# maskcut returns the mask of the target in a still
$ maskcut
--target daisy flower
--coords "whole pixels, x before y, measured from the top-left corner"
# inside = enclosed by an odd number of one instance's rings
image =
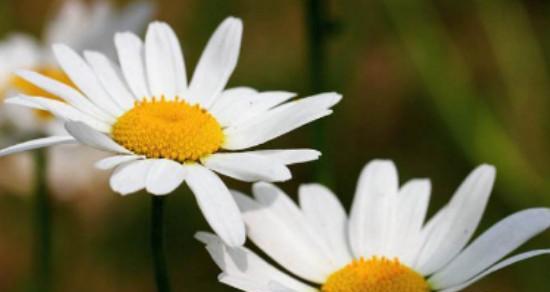
[[[550,208],[537,208],[521,211],[502,220],[468,244],[480,221],[491,191],[495,176],[494,167],[487,165],[478,166],[465,180],[445,207],[424,224],[430,193],[430,181],[425,179],[414,179],[399,188],[396,168],[391,161],[373,161],[365,167],[360,177],[349,218],[335,195],[322,185],[314,184],[302,185],[299,190],[300,208],[277,187],[264,182],[253,185],[254,200],[235,191],[234,195],[241,209],[251,241],[289,273],[281,271],[245,247],[228,247],[214,235],[207,233],[198,233],[196,238],[205,243],[213,259],[223,272],[219,277],[221,282],[244,291],[285,291],[362,292],[373,291],[384,292],[459,291],[491,273],[516,262],[539,255],[550,253],[550,249],[529,251],[501,260],[525,242],[550,227]]]
[[[137,2],[120,11],[115,10],[109,2],[100,0],[88,4],[80,0],[65,0],[50,20],[46,24],[41,40],[37,40],[32,36],[21,33],[13,33],[0,43],[0,97],[11,96],[21,93],[59,100],[59,97],[40,88],[15,75],[14,72],[21,69],[31,69],[56,80],[72,86],[71,81],[57,65],[51,51],[51,46],[56,43],[65,43],[77,51],[88,49],[98,50],[111,56],[115,55],[112,37],[117,31],[141,31],[150,20],[154,7],[148,2]],[[15,127],[17,136],[41,133],[56,134],[65,132],[62,123],[58,122],[47,111],[31,110],[24,108],[7,106],[0,108],[3,122]],[[86,33],[82,33],[82,28],[86,28]]]
[[[36,72],[20,72],[19,77],[61,98],[57,100],[36,96],[19,95],[7,102],[47,111],[64,121],[65,127],[70,135],[59,135],[30,141],[1,150],[0,156],[32,149],[60,144],[79,143],[112,153],[112,156],[97,162],[97,167],[104,169],[116,168],[110,179],[111,189],[122,194],[128,194],[144,189],[157,196],[170,193],[185,181],[195,195],[201,209],[211,227],[231,246],[244,244],[245,230],[239,210],[226,186],[215,172],[246,182],[265,181],[283,181],[292,178],[287,165],[318,159],[320,152],[309,149],[268,150],[242,151],[264,143],[310,122],[333,113],[330,108],[342,98],[338,93],[326,93],[290,101],[296,94],[283,91],[260,92],[248,87],[224,88],[236,65],[240,49],[242,24],[238,18],[228,17],[217,29],[209,41],[195,69],[192,79],[188,82],[182,51],[174,31],[166,23],[154,22],[149,25],[144,42],[132,33],[117,33],[115,39],[120,68],[99,52],[84,51],[84,58],[65,45],[53,45],[53,51],[61,67],[70,80],[79,90]]]
[[[13,33],[0,42],[0,100],[20,93],[48,98],[55,100],[62,99],[57,96],[38,87],[15,75],[15,71],[22,69],[31,69],[60,82],[73,86],[72,82],[57,65],[51,51],[51,45],[60,42],[67,44],[78,51],[91,48],[115,57],[115,52],[112,37],[118,31],[130,30],[136,32],[144,30],[153,13],[154,7],[148,2],[141,1],[129,5],[120,10],[116,9],[107,1],[98,0],[89,3],[79,0],[64,0],[48,21],[40,41],[27,34]],[[79,146],[71,145],[48,150],[47,155],[47,176],[49,190],[58,199],[65,200],[86,197],[101,200],[101,196],[97,196],[97,181],[106,181],[106,176],[98,172],[90,162],[106,155],[96,150]],[[1,147],[18,142],[31,136],[44,135],[67,135],[63,122],[46,111],[5,104],[0,105]],[[10,179],[0,181],[0,189],[5,190],[10,194],[27,195],[32,191],[35,172],[32,159],[27,152],[0,161],[3,167],[10,169]],[[72,163],[73,167],[67,167],[68,160]],[[86,28],[86,32],[82,34],[82,28]],[[78,167],[78,173],[73,172]]]

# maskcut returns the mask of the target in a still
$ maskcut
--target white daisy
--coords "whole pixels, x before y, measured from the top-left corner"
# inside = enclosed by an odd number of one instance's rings
[[[529,251],[501,260],[529,239],[550,227],[550,208],[534,208],[515,213],[496,224],[468,245],[482,216],[494,182],[495,172],[493,166],[483,165],[474,170],[460,186],[448,204],[424,225],[430,193],[430,181],[425,179],[414,179],[399,188],[396,168],[391,161],[373,161],[365,167],[360,177],[349,219],[335,195],[322,185],[314,184],[302,185],[299,190],[300,208],[282,191],[271,184],[257,183],[253,188],[255,200],[235,191],[234,195],[241,209],[251,241],[293,276],[276,268],[245,247],[232,248],[225,245],[214,234],[198,233],[197,238],[205,243],[213,259],[223,272],[219,277],[221,282],[244,291],[282,291],[364,292],[373,291],[384,292],[459,291],[489,274],[511,264],[534,256],[550,253],[550,249]]]
[[[239,151],[262,144],[312,121],[332,113],[331,107],[342,98],[338,93],[326,93],[288,102],[296,94],[282,91],[258,92],[252,88],[240,87],[223,90],[237,63],[242,33],[242,24],[239,19],[230,17],[221,24],[209,41],[197,65],[192,79],[188,84],[181,48],[174,32],[167,24],[159,22],[150,23],[144,43],[133,33],[118,33],[115,38],[121,70],[100,53],[87,51],[84,60],[66,45],[54,45],[53,50],[62,69],[80,91],[35,72],[20,72],[20,77],[59,97],[64,101],[23,95],[7,100],[11,103],[46,110],[63,120],[70,135],[55,136],[29,141],[0,151],[0,156],[32,149],[66,143],[79,143],[110,152],[115,155],[95,164],[102,169],[116,168],[109,181],[112,189],[122,194],[128,194],[144,189],[155,195],[168,194],[185,181],[197,198],[198,204],[212,228],[231,246],[244,244],[245,230],[239,210],[226,186],[215,172],[243,181],[283,181],[292,178],[287,165],[318,159],[320,152],[310,149]]]
[[[37,40],[32,36],[15,32],[0,42],[0,100],[18,93],[45,97],[60,100],[56,95],[47,92],[16,76],[14,72],[21,69],[32,69],[66,84],[73,85],[56,63],[51,51],[51,45],[59,42],[67,44],[79,51],[92,48],[103,52],[114,57],[115,53],[112,38],[115,32],[127,30],[138,32],[143,30],[153,14],[154,6],[149,2],[141,1],[131,4],[120,10],[116,9],[107,1],[98,0],[89,3],[79,0],[64,0],[46,24],[41,39]],[[102,156],[97,150],[73,145],[48,151],[48,184],[52,195],[61,200],[80,198],[92,192],[95,194],[98,190],[96,183],[101,180],[106,181],[105,175],[100,175],[88,161]],[[67,135],[62,121],[54,119],[52,115],[45,111],[17,106],[1,104],[0,109],[1,147],[18,142],[31,136],[42,135]],[[23,153],[6,160],[0,160],[1,167],[10,167],[10,179],[0,181],[0,189],[12,194],[28,195],[32,190],[32,183],[21,183],[22,181],[32,182],[34,178],[33,162],[28,153]],[[79,166],[79,173],[75,177],[74,168],[65,167],[67,161]],[[96,195],[92,197],[100,200],[101,196]],[[73,178],[68,182],[67,177]],[[82,28],[86,28],[84,34]]]
[[[141,31],[150,20],[153,10],[151,3],[142,1],[129,5],[124,9],[118,12],[108,1],[98,0],[88,4],[81,0],[65,0],[53,16],[46,24],[41,40],[37,40],[32,36],[21,33],[13,33],[0,43],[0,97],[12,96],[19,92],[29,95],[37,95],[54,99],[59,99],[56,95],[47,92],[15,76],[14,72],[21,69],[31,69],[61,82],[72,85],[69,79],[57,65],[51,51],[51,46],[56,43],[65,43],[77,51],[88,49],[98,50],[111,56],[116,56],[112,42],[112,36],[118,31]],[[58,134],[64,132],[63,124],[51,118],[52,116],[43,111],[8,106],[0,108],[2,121],[16,127],[18,136],[40,133]],[[82,28],[86,28],[84,34]]]

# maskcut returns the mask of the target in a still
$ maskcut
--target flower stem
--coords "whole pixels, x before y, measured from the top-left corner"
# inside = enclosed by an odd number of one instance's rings
[[[159,196],[152,196],[151,225],[151,244],[156,287],[158,292],[167,292],[171,291],[169,277],[166,262],[164,237],[165,233],[163,221],[164,217],[164,203],[165,197]]]
[[[44,149],[36,151],[35,157],[36,177],[34,215],[34,234],[33,267],[34,287],[33,291],[47,292],[52,290],[51,275],[51,234],[52,230],[51,215],[51,202],[47,187],[46,164],[46,159],[47,151]]]

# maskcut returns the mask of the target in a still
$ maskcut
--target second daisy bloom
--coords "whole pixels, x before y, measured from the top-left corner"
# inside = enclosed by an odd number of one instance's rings
[[[259,92],[249,87],[224,88],[237,63],[242,35],[242,24],[239,19],[230,17],[221,24],[209,41],[189,82],[187,76],[182,52],[175,33],[167,24],[159,22],[150,24],[144,43],[133,33],[118,33],[115,38],[120,68],[98,52],[84,52],[84,59],[66,45],[55,45],[53,49],[58,62],[71,81],[79,90],[35,72],[20,72],[20,77],[47,91],[60,97],[61,101],[41,97],[20,95],[7,101],[11,103],[46,110],[65,121],[65,126],[70,135],[50,137],[26,142],[0,151],[1,155],[59,144],[79,143],[110,152],[114,155],[98,162],[97,167],[104,169],[115,168],[110,182],[112,189],[124,195],[144,189],[155,195],[168,194],[185,181],[196,196],[199,206],[213,229],[230,245],[241,245],[245,238],[244,226],[239,211],[226,186],[215,172],[244,181],[283,181],[292,177],[286,165],[318,159],[320,152],[308,149],[241,151],[264,143],[332,112],[330,108],[342,98],[338,93],[326,93],[288,102],[295,94],[282,91]]]

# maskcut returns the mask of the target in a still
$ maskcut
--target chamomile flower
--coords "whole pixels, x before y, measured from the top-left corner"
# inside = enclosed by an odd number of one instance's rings
[[[61,98],[38,87],[15,75],[16,70],[31,69],[73,87],[72,82],[57,65],[51,51],[51,45],[59,42],[67,44],[76,50],[95,49],[115,57],[115,52],[112,37],[117,31],[126,30],[138,32],[143,30],[153,14],[154,6],[149,2],[141,1],[127,6],[121,10],[115,9],[109,1],[99,0],[86,3],[81,0],[64,0],[47,22],[40,41],[24,33],[13,33],[0,42],[0,100],[20,93],[58,100]],[[47,151],[47,172],[49,189],[56,198],[66,200],[83,197],[93,192],[93,198],[99,199],[97,181],[106,181],[106,177],[90,164],[91,160],[104,156],[99,151],[85,147],[70,145]],[[5,104],[0,105],[1,147],[12,144],[28,138],[46,134],[51,135],[67,135],[63,123],[47,111]],[[3,167],[9,166],[11,179],[0,181],[0,189],[5,189],[11,194],[28,195],[32,190],[34,173],[32,159],[26,152],[1,161]],[[66,167],[66,160],[78,166],[79,172],[75,176],[74,167]]]
[[[36,72],[21,72],[19,77],[59,97],[60,101],[43,97],[20,95],[7,102],[48,111],[64,122],[69,135],[52,136],[23,143],[0,151],[0,156],[36,148],[69,143],[79,143],[110,152],[114,155],[95,164],[102,169],[116,168],[110,179],[111,188],[122,195],[145,189],[156,196],[170,193],[185,181],[197,198],[198,204],[212,228],[231,246],[242,245],[245,239],[244,225],[238,208],[226,186],[215,172],[243,181],[284,181],[292,177],[287,165],[318,159],[319,151],[307,149],[241,151],[264,143],[310,122],[333,113],[330,108],[342,98],[338,93],[326,93],[291,101],[295,94],[282,91],[258,92],[250,87],[224,88],[236,65],[240,49],[242,24],[239,19],[230,17],[221,24],[210,39],[195,69],[192,80],[188,83],[181,48],[174,32],[167,24],[159,22],[150,23],[144,43],[134,33],[119,33],[114,37],[119,58],[120,68],[100,53],[88,51],[84,53],[84,59],[66,45],[55,45],[53,50],[61,67],[71,81],[79,90]]]
[[[40,88],[15,75],[15,71],[23,69],[33,70],[58,81],[72,86],[71,81],[57,65],[51,51],[51,46],[56,43],[64,43],[79,51],[86,49],[93,49],[114,56],[114,47],[112,43],[112,36],[118,31],[141,31],[150,20],[154,8],[149,2],[137,2],[120,11],[115,10],[108,1],[100,0],[88,4],[81,0],[65,0],[50,20],[46,24],[41,40],[37,40],[32,36],[21,33],[13,33],[0,43],[0,97],[5,98],[21,93],[59,100],[59,97]],[[35,135],[39,133],[57,134],[65,132],[62,124],[45,111],[18,107],[7,106],[0,109],[4,124],[13,125],[16,129],[14,136]]]
[[[299,190],[300,208],[277,187],[267,183],[256,183],[253,188],[255,200],[235,191],[234,195],[242,211],[250,240],[289,273],[279,270],[245,247],[228,247],[214,235],[207,233],[198,233],[196,238],[205,243],[213,259],[223,272],[219,277],[221,282],[244,291],[304,292],[309,291],[338,292],[392,292],[459,291],[489,274],[516,262],[532,257],[550,253],[550,249],[529,251],[501,260],[529,239],[550,227],[550,208],[537,208],[521,211],[502,220],[468,244],[481,219],[494,182],[495,172],[493,166],[483,165],[474,170],[460,186],[449,203],[424,225],[430,193],[430,182],[425,179],[414,179],[399,188],[396,168],[391,161],[373,161],[365,167],[360,177],[349,218],[334,193],[321,185],[316,184],[302,185]]]

